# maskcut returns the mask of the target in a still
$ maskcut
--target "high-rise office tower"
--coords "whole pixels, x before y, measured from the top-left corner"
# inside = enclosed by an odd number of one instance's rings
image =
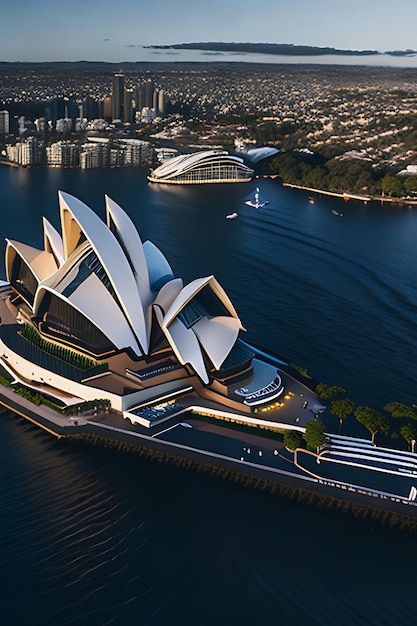
[[[164,116],[165,114],[165,93],[163,89],[157,91],[158,95],[157,104],[157,112],[160,116]]]
[[[110,120],[112,116],[112,98],[110,97],[105,97],[103,103],[103,115],[106,120]]]
[[[123,121],[124,119],[124,92],[125,76],[122,74],[116,74],[113,76],[112,87],[112,103],[111,114],[112,120],[119,119]]]
[[[154,90],[153,95],[152,103],[152,107],[155,111],[157,114],[158,110],[158,97],[159,93],[158,90]]]
[[[143,106],[151,108],[153,107],[153,102],[154,84],[152,80],[148,79],[145,83],[145,100]]]
[[[2,110],[4,111],[0,111],[0,135],[4,134],[8,134],[10,131],[9,112],[6,110]]]
[[[140,83],[137,88],[136,105],[136,111],[140,113],[142,109],[145,105],[145,85],[144,83]]]
[[[135,93],[133,89],[125,89],[124,96],[124,122],[134,122],[134,113],[133,106],[135,98]]]

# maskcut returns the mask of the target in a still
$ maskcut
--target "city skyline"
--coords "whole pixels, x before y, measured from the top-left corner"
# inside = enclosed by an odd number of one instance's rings
[[[10,4],[3,12],[5,26],[0,45],[0,61],[77,61],[81,60],[113,62],[156,60],[175,60],[175,55],[146,50],[143,46],[215,41],[266,43],[285,43],[352,50],[375,50],[379,51],[416,49],[417,45],[414,28],[417,6],[413,0],[402,0],[396,4],[383,0],[352,0],[348,3],[321,0],[313,4],[307,0],[261,0],[255,5],[247,0],[214,0],[204,5],[193,3],[189,0],[179,0],[175,3],[163,0],[156,4],[139,5],[131,0],[120,0],[116,7],[108,0],[91,0],[87,5],[79,0],[74,0],[70,11],[63,3],[41,0],[35,6],[28,0],[23,0],[17,5]]]

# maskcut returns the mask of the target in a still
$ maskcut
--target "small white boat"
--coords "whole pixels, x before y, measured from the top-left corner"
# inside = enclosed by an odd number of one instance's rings
[[[228,220],[234,219],[238,217],[238,213],[234,212],[233,213],[226,215],[226,219],[230,219]]]
[[[255,191],[252,196],[249,197],[245,202],[245,204],[252,207],[253,208],[258,209],[268,204],[268,201],[264,200],[260,194],[260,192],[259,187],[256,187]]]

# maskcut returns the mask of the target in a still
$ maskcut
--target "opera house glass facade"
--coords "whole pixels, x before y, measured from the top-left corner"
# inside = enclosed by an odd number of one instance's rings
[[[151,172],[147,179],[152,182],[175,184],[198,184],[226,182],[247,182],[252,179],[254,171],[245,165],[243,161],[240,157],[230,155],[225,151],[210,150],[208,151],[200,152],[178,156],[168,160]]]
[[[184,285],[183,280],[175,276],[164,254],[150,241],[143,242],[129,216],[110,198],[106,197],[106,222],[79,199],[59,191],[61,230],[60,234],[44,217],[44,247],[40,249],[9,239],[6,248],[7,293],[2,293],[3,321],[0,327],[0,363],[16,381],[44,392],[65,404],[99,398],[108,400],[115,411],[125,411],[141,402],[161,397],[173,397],[186,393],[206,398],[240,412],[249,414],[280,395],[285,387],[276,366],[256,357],[255,350],[242,340],[243,325],[230,299],[214,276],[202,277]]]

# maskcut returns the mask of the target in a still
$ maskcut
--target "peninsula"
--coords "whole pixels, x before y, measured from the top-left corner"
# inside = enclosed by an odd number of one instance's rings
[[[413,453],[376,447],[371,441],[334,434],[320,419],[326,420],[326,408],[312,389],[291,372],[287,363],[252,346],[245,338],[245,327],[227,294],[213,275],[195,279],[186,285],[176,276],[164,254],[150,241],[143,242],[128,215],[113,200],[106,196],[106,223],[78,198],[59,192],[61,230],[60,234],[44,217],[44,244],[42,250],[11,239],[7,240],[5,264],[7,277],[0,290],[0,404],[60,438],[108,441],[147,453],[175,458],[260,479],[269,484],[284,484],[338,497],[416,517],[417,461]]]

